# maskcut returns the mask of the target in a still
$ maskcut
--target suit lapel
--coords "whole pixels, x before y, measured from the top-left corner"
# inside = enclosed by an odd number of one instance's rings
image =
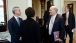
[[[68,20],[69,20],[71,16],[69,12],[69,15]],[[65,21],[66,19],[66,12],[65,14]]]
[[[70,13],[69,12],[69,16],[68,21],[71,17]]]
[[[53,28],[58,19],[58,15],[57,13],[53,26]]]
[[[53,26],[53,28],[58,19],[58,15],[57,13]],[[50,24],[50,21],[51,17],[50,17],[49,22]],[[53,33],[53,29],[52,27],[52,31]]]
[[[66,19],[66,12],[64,15],[65,21]]]
[[[13,19],[14,23],[18,25],[19,26],[17,21],[14,17],[13,15]]]
[[[55,23],[56,23],[58,18],[58,14],[57,13],[53,26],[54,28]],[[48,26],[49,25],[51,17],[50,15]]]

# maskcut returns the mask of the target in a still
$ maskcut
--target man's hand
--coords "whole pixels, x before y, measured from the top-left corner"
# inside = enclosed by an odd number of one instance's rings
[[[75,28],[73,28],[72,31],[73,33],[75,30]]]
[[[59,38],[59,39],[56,40],[60,42],[61,42],[63,41]]]
[[[20,37],[19,40],[22,41],[22,37]]]

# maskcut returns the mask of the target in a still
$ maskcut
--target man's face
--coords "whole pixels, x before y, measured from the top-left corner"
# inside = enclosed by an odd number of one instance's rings
[[[67,13],[69,10],[66,6],[64,11]]]
[[[21,14],[20,8],[17,8],[15,12],[15,15],[16,13],[19,17]]]
[[[55,12],[54,8],[50,8],[49,13],[50,11],[50,15],[54,15],[56,11]]]

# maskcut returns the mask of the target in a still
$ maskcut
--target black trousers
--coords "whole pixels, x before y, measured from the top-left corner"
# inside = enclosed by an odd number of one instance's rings
[[[56,41],[54,41],[54,38],[53,33],[52,35],[48,35],[48,38],[47,43],[60,43],[62,42]]]
[[[69,40],[70,38],[69,43],[73,43],[73,35],[72,30],[70,30],[69,26],[65,26],[66,32],[66,38],[68,33],[69,36]],[[63,42],[65,43],[66,41],[64,38]]]
[[[44,41],[43,39],[43,43],[47,43],[48,35],[48,29],[46,29],[46,25],[44,25],[43,35]]]

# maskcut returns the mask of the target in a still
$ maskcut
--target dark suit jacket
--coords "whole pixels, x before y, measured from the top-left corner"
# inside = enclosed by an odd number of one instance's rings
[[[9,32],[11,35],[11,41],[12,43],[16,43],[16,42],[19,38],[19,26],[15,18],[13,16],[8,22],[8,26]],[[20,19],[19,17],[20,23],[22,21],[21,17]]]
[[[69,13],[69,16],[68,21],[70,30],[73,30],[71,29],[75,28],[75,18],[73,13]],[[65,13],[63,15],[62,13],[62,17],[64,18],[64,24],[66,20],[66,13]]]
[[[50,15],[49,14],[49,10],[46,10],[44,14],[44,24],[45,26],[48,20]]]
[[[62,21],[64,21],[62,17],[61,16],[57,14],[54,22],[52,31],[51,35],[52,37],[52,41],[54,41],[54,36],[53,32],[58,31],[60,31],[60,35],[59,36],[61,37],[59,38],[63,40],[65,35],[65,29],[64,22]],[[48,28],[49,26],[49,24],[51,17],[50,18],[47,24],[48,24]],[[49,28],[48,29],[49,31]]]
[[[28,18],[22,22],[20,28],[20,37],[22,37],[22,43],[41,43],[41,36],[39,24],[31,18]]]

